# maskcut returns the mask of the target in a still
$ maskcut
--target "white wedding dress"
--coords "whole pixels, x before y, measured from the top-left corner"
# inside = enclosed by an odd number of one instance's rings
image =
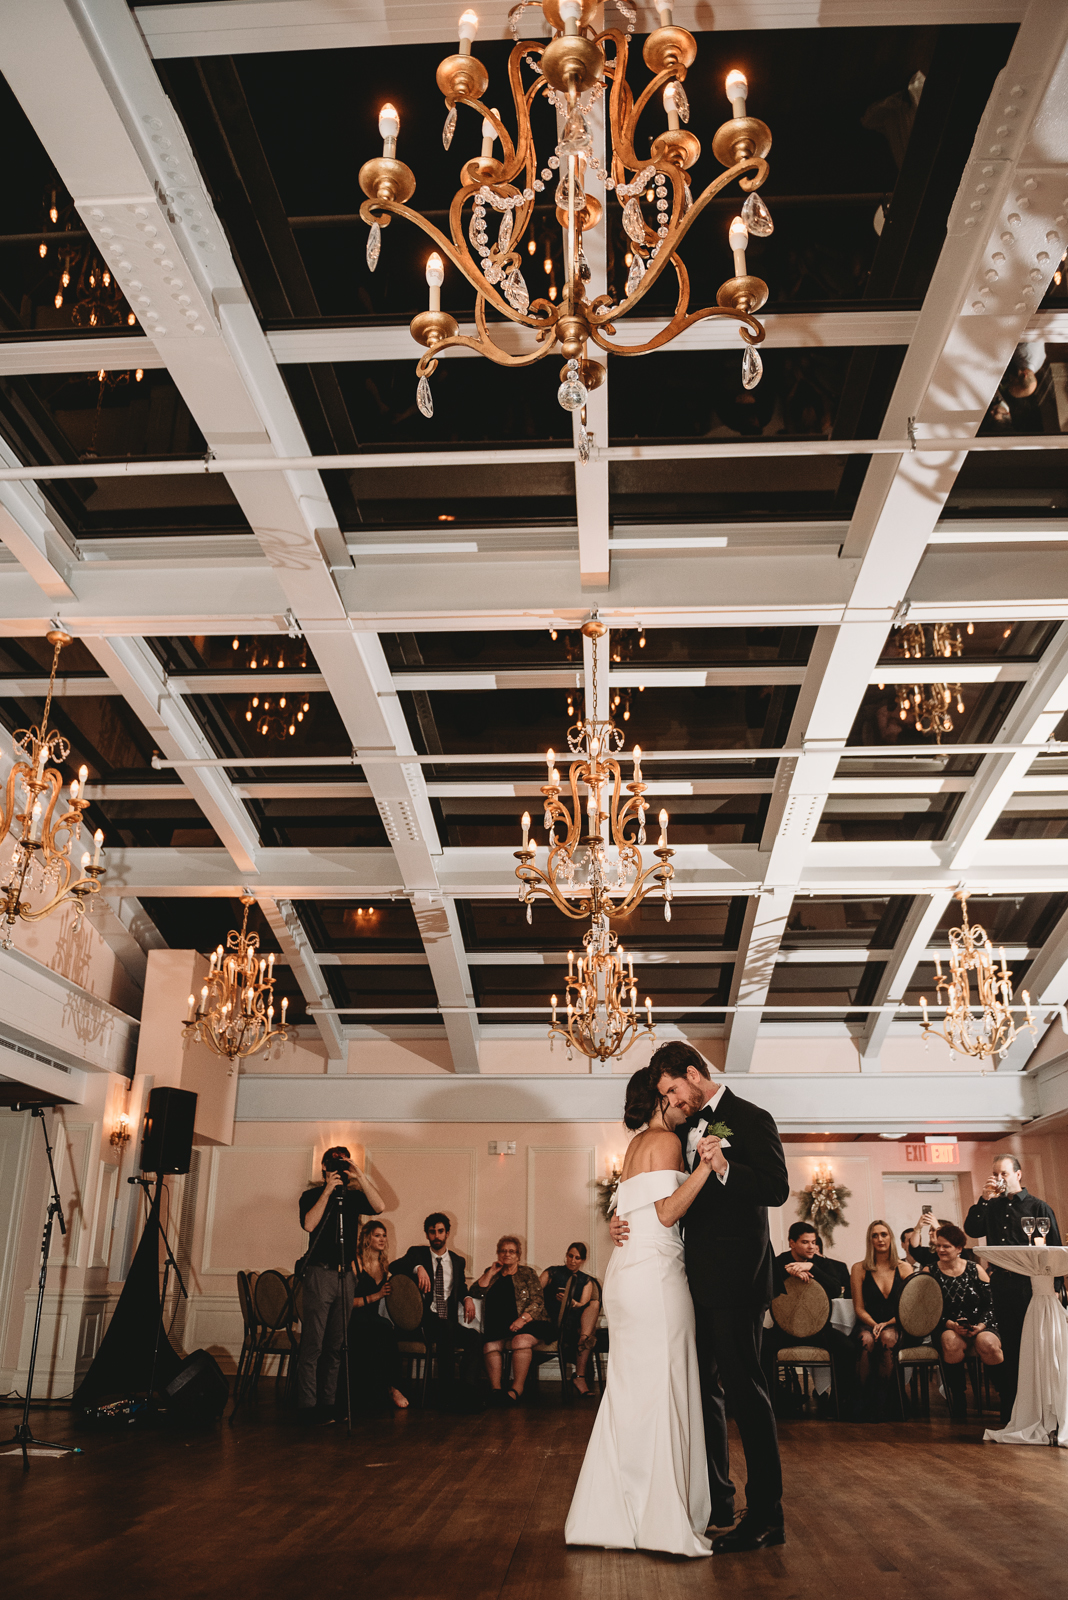
[[[604,1280],[604,1303],[611,1333],[608,1378],[566,1523],[565,1540],[570,1545],[647,1549],[697,1557],[711,1554],[711,1543],[703,1537],[711,1512],[695,1335],[694,1310],[685,1272],[682,1240],[678,1226],[663,1227],[653,1202],[670,1196],[688,1175],[673,1170],[641,1173],[618,1185],[616,1212],[630,1224],[630,1236],[621,1248],[614,1249]]]

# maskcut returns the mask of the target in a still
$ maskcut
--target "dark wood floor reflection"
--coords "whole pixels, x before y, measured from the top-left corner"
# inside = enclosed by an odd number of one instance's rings
[[[1068,1541],[1063,1512],[1068,1485],[1068,1459],[1063,1451],[982,1445],[978,1424],[955,1426],[943,1418],[906,1425],[850,1426],[808,1420],[782,1427],[788,1538],[783,1550],[708,1560],[566,1548],[561,1538],[564,1519],[593,1418],[593,1408],[561,1408],[548,1384],[543,1397],[524,1410],[465,1418],[417,1412],[358,1423],[350,1441],[341,1427],[298,1431],[270,1402],[205,1436],[135,1433],[108,1439],[79,1436],[82,1457],[34,1458],[27,1478],[13,1457],[0,1457],[0,1590],[7,1600],[50,1594],[85,1600],[154,1600],[163,1595],[315,1600],[332,1595],[399,1600],[689,1600],[710,1590],[796,1600],[960,1600],[1009,1593],[1017,1600],[1068,1598]],[[45,1438],[71,1438],[65,1413],[34,1412],[34,1431]],[[7,1408],[0,1416],[6,1435],[17,1416]]]

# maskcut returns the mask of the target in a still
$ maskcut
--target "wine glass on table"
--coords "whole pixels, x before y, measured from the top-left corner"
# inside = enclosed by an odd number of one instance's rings
[[[1035,1228],[1044,1243],[1049,1232],[1051,1224],[1049,1218],[1044,1216],[1035,1219]]]
[[[1021,1226],[1026,1237],[1029,1246],[1032,1242],[1032,1237],[1035,1231],[1036,1223],[1038,1219],[1030,1216],[1021,1218]]]

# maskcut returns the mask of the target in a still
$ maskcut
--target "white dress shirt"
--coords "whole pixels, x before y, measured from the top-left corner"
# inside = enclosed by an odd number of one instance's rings
[[[709,1121],[715,1120],[715,1112],[725,1091],[726,1085],[722,1083],[697,1114],[698,1123],[703,1119]],[[687,1167],[692,1171],[695,1161],[700,1132],[696,1125],[688,1131],[686,1149]],[[716,1174],[721,1184],[725,1184],[729,1175],[729,1163],[727,1170]]]

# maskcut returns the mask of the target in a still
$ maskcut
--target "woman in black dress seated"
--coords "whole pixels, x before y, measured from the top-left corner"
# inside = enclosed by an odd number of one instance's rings
[[[499,1395],[501,1390],[504,1348],[509,1348],[512,1356],[512,1381],[507,1393],[507,1400],[515,1405],[521,1398],[532,1359],[532,1350],[537,1343],[554,1338],[556,1330],[547,1317],[540,1281],[535,1269],[521,1264],[521,1245],[517,1236],[502,1236],[497,1245],[497,1259],[471,1287],[471,1297],[484,1299],[483,1330],[484,1360],[491,1387]]]
[[[893,1234],[886,1222],[880,1219],[872,1222],[867,1229],[865,1258],[851,1267],[852,1298],[857,1321],[855,1330],[861,1347],[857,1370],[859,1379],[867,1392],[869,1407],[879,1414],[885,1409],[887,1393],[893,1374],[893,1352],[899,1340],[897,1310],[903,1284],[912,1274],[912,1268],[899,1258]]]
[[[402,1366],[394,1323],[381,1313],[380,1304],[392,1292],[388,1266],[387,1232],[384,1225],[376,1219],[366,1223],[360,1231],[354,1267],[356,1277],[353,1306],[348,1333],[350,1378],[355,1409],[377,1410],[390,1403],[397,1409],[406,1409],[409,1403],[399,1386],[402,1378]]]
[[[952,1416],[960,1418],[966,1414],[965,1377],[964,1363],[967,1356],[976,1355],[986,1367],[996,1368],[1002,1364],[1004,1357],[993,1309],[989,1277],[982,1265],[963,1259],[961,1252],[966,1244],[966,1234],[952,1222],[942,1222],[934,1237],[935,1262],[924,1269],[938,1282],[942,1291],[944,1314],[935,1335],[940,1344],[950,1392],[948,1397]]]
[[[583,1336],[583,1312],[600,1293],[595,1290],[594,1281],[582,1269],[586,1261],[587,1249],[584,1243],[576,1242],[568,1247],[564,1265],[547,1269],[541,1274],[540,1281],[548,1314],[556,1320],[561,1362],[574,1361],[576,1365],[575,1390],[582,1397],[592,1397],[585,1375],[594,1341]]]

